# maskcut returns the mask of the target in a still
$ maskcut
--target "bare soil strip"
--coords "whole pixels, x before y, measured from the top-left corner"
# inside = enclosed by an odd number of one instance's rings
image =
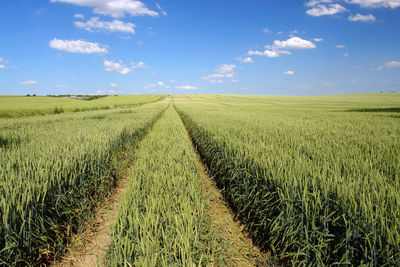
[[[129,180],[130,169],[128,169],[123,178],[118,181],[116,186],[110,196],[95,209],[94,214],[94,220],[89,222],[84,233],[76,236],[70,246],[69,251],[60,262],[55,263],[52,265],[58,267],[77,266],[87,267],[90,266],[103,266],[103,259],[106,253],[106,251],[111,242],[111,237],[109,233],[112,231],[112,227],[115,220],[118,206],[120,202],[120,197],[123,193]]]
[[[217,236],[217,240],[222,247],[222,251],[226,250],[221,258],[226,262],[217,263],[217,266],[221,265],[246,267],[249,266],[273,266],[268,259],[269,258],[266,254],[261,252],[258,247],[254,246],[252,240],[244,230],[244,226],[238,221],[234,219],[234,215],[225,202],[223,196],[216,186],[214,181],[208,176],[206,167],[202,162],[192,142],[192,147],[197,159],[200,176],[202,183],[204,197],[208,200],[207,212],[211,219],[212,223],[212,227]]]

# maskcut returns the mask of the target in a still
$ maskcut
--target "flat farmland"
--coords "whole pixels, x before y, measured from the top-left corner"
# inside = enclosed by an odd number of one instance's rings
[[[175,95],[130,108],[88,111],[16,118],[0,119],[0,187],[1,191],[0,260],[5,265],[43,265],[68,266],[83,262],[91,255],[99,265],[112,266],[186,266],[191,265],[210,266],[293,266],[400,266],[400,93],[294,97],[225,95]],[[93,222],[120,181],[124,181],[122,193],[116,196],[115,214],[106,219],[108,240],[98,245],[102,255],[89,251],[96,234],[86,234],[97,227]],[[120,102],[129,102],[134,96],[120,96]],[[35,97],[23,98],[24,103]],[[225,215],[224,224],[219,222]],[[221,205],[227,210],[224,215]]]

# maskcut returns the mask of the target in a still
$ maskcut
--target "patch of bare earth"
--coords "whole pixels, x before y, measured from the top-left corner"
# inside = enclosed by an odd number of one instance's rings
[[[211,218],[213,227],[219,244],[221,244],[222,251],[226,250],[222,258],[224,262],[218,263],[216,265],[239,266],[243,267],[252,266],[272,266],[267,255],[265,253],[261,252],[259,248],[253,244],[252,240],[244,230],[244,226],[240,222],[236,220],[232,212],[227,206],[221,193],[216,186],[214,181],[207,175],[206,166],[201,161],[195,149],[193,148],[197,158],[202,184],[203,194],[208,201],[207,213]]]
[[[128,181],[128,175],[124,175],[123,179],[120,180],[108,198],[97,207],[95,208],[93,220],[89,221],[85,231],[81,234],[74,237],[66,255],[61,259],[63,260],[54,263],[53,266],[57,267],[78,266],[86,267],[93,266],[103,266],[103,260],[106,254],[106,251],[111,243],[111,238],[110,234],[117,215],[117,208],[121,200],[121,196],[126,188]],[[129,174],[129,170],[125,174]]]

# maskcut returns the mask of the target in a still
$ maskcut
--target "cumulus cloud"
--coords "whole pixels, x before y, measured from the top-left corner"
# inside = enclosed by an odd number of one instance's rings
[[[345,45],[339,44],[340,45],[336,45],[336,48],[345,48]]]
[[[316,42],[321,42],[325,39],[321,38],[314,38],[313,40]]]
[[[217,69],[213,72],[215,73],[202,77],[202,79],[208,81],[212,83],[222,83],[225,81],[222,79],[227,78],[233,78],[235,75],[235,70],[237,66],[234,64],[222,64],[217,67]]]
[[[188,85],[179,85],[181,86],[176,86],[175,88],[183,91],[190,90],[197,90],[198,88],[194,86]]]
[[[90,32],[91,32],[98,29],[99,30],[103,30],[113,32],[123,32],[128,33],[135,34],[135,30],[134,29],[136,25],[132,23],[126,23],[122,21],[118,20],[108,21],[101,21],[98,17],[94,17],[89,20],[85,22],[78,21],[74,22],[74,23],[76,27],[84,29]]]
[[[3,64],[0,64],[0,69],[5,69],[7,67]]]
[[[124,75],[129,73],[136,69],[145,68],[147,67],[145,63],[144,62],[140,62],[136,64],[134,63],[131,64],[131,66],[128,66],[124,64],[123,63],[121,60],[117,61],[118,62],[114,61],[104,60],[103,63],[104,67],[105,65],[105,70],[111,72],[117,72]]]
[[[374,16],[375,15],[370,14],[366,15],[363,15],[358,13],[354,15],[351,15],[347,18],[351,21],[369,22],[374,22],[376,20]]]
[[[117,87],[117,84],[115,83],[110,83],[109,86],[112,87]]]
[[[251,56],[264,56],[270,58],[274,58],[279,57],[283,54],[291,55],[291,52],[287,50],[306,49],[312,49],[316,48],[316,46],[313,42],[306,40],[302,39],[299,37],[294,36],[287,40],[279,41],[281,40],[275,40],[272,45],[268,45],[264,47],[267,48],[263,51],[257,51],[252,50],[248,51],[248,55]]]
[[[306,11],[307,14],[313,16],[318,16],[316,17],[327,15],[334,15],[338,13],[341,13],[349,11],[346,8],[339,4],[330,4],[328,5],[320,4],[315,6],[314,6],[310,9]]]
[[[240,57],[235,59],[242,63],[248,63],[246,64],[251,63],[252,63],[254,62],[252,58],[250,57],[246,57],[244,58]]]
[[[97,43],[88,42],[81,40],[63,40],[55,38],[49,42],[49,46],[54,49],[72,53],[81,53],[85,54],[98,53],[108,53],[106,46],[101,45]]]
[[[290,70],[286,71],[283,73],[286,75],[294,75],[294,72]]]
[[[274,40],[273,47],[280,49],[312,49],[316,48],[316,45],[310,41],[302,39],[298,37],[291,37],[291,38],[285,41]]]
[[[132,69],[123,64],[122,61],[118,62],[116,62],[108,60],[104,60],[103,65],[104,63],[105,70],[108,71],[118,72],[122,74],[127,74],[131,72],[132,70]]]
[[[357,4],[364,8],[378,8],[382,7],[395,9],[394,8],[400,7],[400,0],[344,0],[348,3],[353,4]]]
[[[391,68],[400,67],[400,61],[393,61],[395,60],[387,62],[385,64],[386,68],[387,67]]]
[[[27,80],[29,81],[24,81],[19,84],[23,85],[29,85],[38,84],[38,82],[34,80]]]
[[[143,2],[136,0],[51,0],[52,3],[59,2],[73,4],[80,6],[94,7],[93,12],[96,14],[109,15],[116,18],[125,16],[126,13],[132,16],[142,16],[146,15],[153,16],[159,16],[158,12],[149,9]]]

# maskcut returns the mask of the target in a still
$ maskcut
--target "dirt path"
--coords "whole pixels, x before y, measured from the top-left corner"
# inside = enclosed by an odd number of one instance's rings
[[[217,239],[221,246],[227,246],[226,256],[223,257],[227,266],[273,266],[268,263],[268,257],[263,253],[257,247],[253,245],[252,241],[244,230],[244,226],[240,224],[240,222],[234,220],[234,216],[230,209],[227,206],[220,191],[217,188],[214,182],[207,174],[206,167],[205,167],[196,153],[198,158],[198,162],[204,195],[209,201],[207,211],[212,220],[212,225],[217,235]]]
[[[89,222],[85,231],[82,235],[76,237],[72,243],[67,254],[63,257],[62,261],[54,263],[53,266],[59,267],[76,266],[88,267],[89,266],[103,266],[103,259],[106,253],[106,251],[111,242],[111,237],[109,234],[115,220],[118,206],[120,202],[120,197],[126,188],[129,178],[130,170],[128,169],[122,179],[117,184],[110,196],[99,206],[95,208],[94,216],[94,220]]]

